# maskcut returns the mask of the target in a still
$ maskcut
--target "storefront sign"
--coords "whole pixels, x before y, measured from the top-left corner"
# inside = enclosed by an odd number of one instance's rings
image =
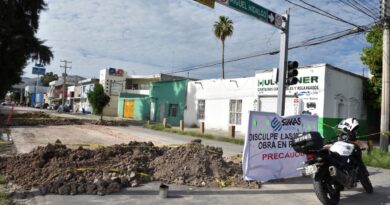
[[[245,180],[267,181],[272,179],[276,179],[300,175],[302,173],[296,169],[300,167],[305,159],[304,155],[294,151],[291,145],[291,139],[292,137],[304,132],[317,131],[318,118],[316,116],[300,115],[285,117],[281,117],[275,113],[250,111],[248,130],[245,140],[243,159],[243,171]]]
[[[312,115],[314,114],[321,115],[322,111],[320,108],[322,107],[324,86],[324,74],[322,70],[316,69],[299,69],[298,79],[298,83],[296,85],[288,86],[286,89],[286,95],[292,97],[297,97],[301,100],[297,108],[297,104],[286,104],[286,106],[294,106],[294,110],[299,111],[299,114],[307,114]],[[258,96],[269,96],[276,97],[278,88],[276,83],[272,80],[273,76],[272,77],[273,73],[270,72],[266,73],[262,73],[261,75],[257,75],[256,84],[257,92]]]
[[[114,76],[121,76],[121,78],[124,74],[124,73],[123,69],[121,69],[109,68],[109,75]]]

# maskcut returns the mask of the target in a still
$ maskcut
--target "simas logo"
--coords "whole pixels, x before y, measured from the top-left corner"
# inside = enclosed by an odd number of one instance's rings
[[[274,131],[281,131],[282,127],[283,126],[281,121],[277,120],[279,119],[275,117],[271,122],[271,127],[272,127]]]
[[[300,117],[294,118],[290,118],[281,120],[281,121],[277,118],[276,117],[272,119],[271,123],[271,127],[272,127],[274,131],[281,131],[284,126],[292,126],[301,125],[301,121]]]
[[[295,118],[283,119],[282,122],[283,126],[290,126],[301,125],[301,121],[300,117]]]

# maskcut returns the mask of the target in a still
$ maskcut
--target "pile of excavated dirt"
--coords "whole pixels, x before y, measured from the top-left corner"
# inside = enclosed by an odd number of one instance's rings
[[[50,115],[46,113],[42,112],[27,112],[23,113],[13,113],[12,116],[14,118],[50,118]]]
[[[68,118],[62,117],[52,116],[44,112],[28,112],[24,113],[14,113],[11,119],[6,126],[36,126],[41,125],[43,126],[72,125],[91,124],[107,126],[119,126],[138,125],[142,125],[142,122],[133,120],[102,120],[104,121],[87,119]],[[5,119],[7,119],[9,115],[0,114],[0,125],[5,123]]]
[[[0,169],[5,175],[7,180],[26,189],[38,187],[42,194],[51,193],[64,195],[85,194],[94,194],[103,195],[118,192],[124,187],[134,187],[153,180],[157,180],[169,183],[184,184],[188,185],[214,187],[237,186],[249,188],[259,188],[260,184],[253,182],[246,182],[242,180],[242,172],[240,163],[226,162],[222,156],[222,149],[218,148],[205,146],[199,143],[193,142],[189,144],[177,147],[156,147],[150,142],[131,142],[126,145],[118,145],[91,150],[82,148],[70,149],[60,143],[59,142],[42,147],[38,147],[29,153],[1,159],[0,164]]]
[[[15,113],[13,114],[11,119],[8,123],[7,125],[10,126],[30,126],[45,125],[43,126],[50,125],[66,125],[83,124],[82,120],[76,119],[65,118],[57,117],[52,117],[48,114],[43,112],[28,112],[24,113]],[[3,119],[7,116],[3,115]]]

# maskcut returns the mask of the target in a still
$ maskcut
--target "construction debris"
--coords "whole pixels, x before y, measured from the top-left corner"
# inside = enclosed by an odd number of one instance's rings
[[[203,145],[198,142],[192,142],[186,145],[175,147],[156,147],[150,142],[134,142],[91,150],[80,147],[76,149],[69,149],[59,141],[54,144],[49,144],[44,147],[38,147],[28,154],[21,154],[11,157],[0,159],[0,169],[5,175],[7,180],[25,189],[38,188],[42,194],[51,193],[64,195],[87,194],[103,195],[118,192],[125,187],[135,187],[147,182],[156,180],[168,183],[182,184],[196,186],[217,187],[236,186],[250,188],[260,188],[260,183],[243,181],[241,163],[227,162],[222,158],[222,149]]]

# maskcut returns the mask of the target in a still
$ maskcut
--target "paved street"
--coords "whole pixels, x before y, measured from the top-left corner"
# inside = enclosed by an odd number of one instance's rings
[[[265,183],[260,190],[236,189],[213,189],[199,188],[184,186],[170,185],[169,199],[162,199],[158,197],[158,191],[159,183],[155,182],[136,188],[129,188],[119,193],[105,196],[93,196],[87,195],[65,196],[54,195],[38,196],[31,196],[27,199],[20,201],[30,205],[39,205],[43,204],[47,205],[68,204],[92,205],[99,204],[125,205],[128,204],[136,205],[155,204],[168,204],[173,205],[178,204],[206,204],[215,205],[219,204],[234,205],[240,204],[251,205],[267,204],[278,205],[282,204],[285,205],[318,205],[320,203],[316,197],[309,177],[298,177],[300,178],[288,179],[282,182]],[[370,168],[371,178],[374,188],[374,194],[368,194],[364,193],[360,185],[356,189],[342,192],[342,197],[339,205],[349,205],[362,204],[379,205],[390,204],[390,170],[376,169]]]
[[[253,190],[233,188],[223,189],[217,189],[199,188],[186,186],[170,185],[170,198],[161,200],[158,196],[158,182],[151,183],[135,188],[129,188],[117,194],[102,196],[83,195],[71,196],[48,195],[44,196],[37,195],[34,191],[28,194],[27,198],[17,200],[18,203],[35,205],[42,204],[84,204],[86,205],[93,204],[203,204],[282,204],[286,205],[293,204],[320,204],[314,193],[310,177],[300,177],[296,178],[283,180],[279,182],[269,182],[264,184],[260,190]],[[156,131],[137,126],[120,127],[108,126],[86,125],[70,125],[68,126],[49,126],[27,127],[15,127],[11,128],[11,135],[19,152],[27,152],[39,145],[44,145],[59,139],[66,144],[111,144],[126,143],[131,140],[144,141],[151,141],[158,145],[184,144],[195,138],[180,135]],[[348,191],[342,192],[342,198],[340,204],[390,204],[390,170],[370,168],[371,176],[375,191],[372,195],[365,194],[360,186],[356,189]],[[228,143],[202,139],[203,144],[222,147],[225,156],[230,156],[238,154],[242,152],[242,146]]]

